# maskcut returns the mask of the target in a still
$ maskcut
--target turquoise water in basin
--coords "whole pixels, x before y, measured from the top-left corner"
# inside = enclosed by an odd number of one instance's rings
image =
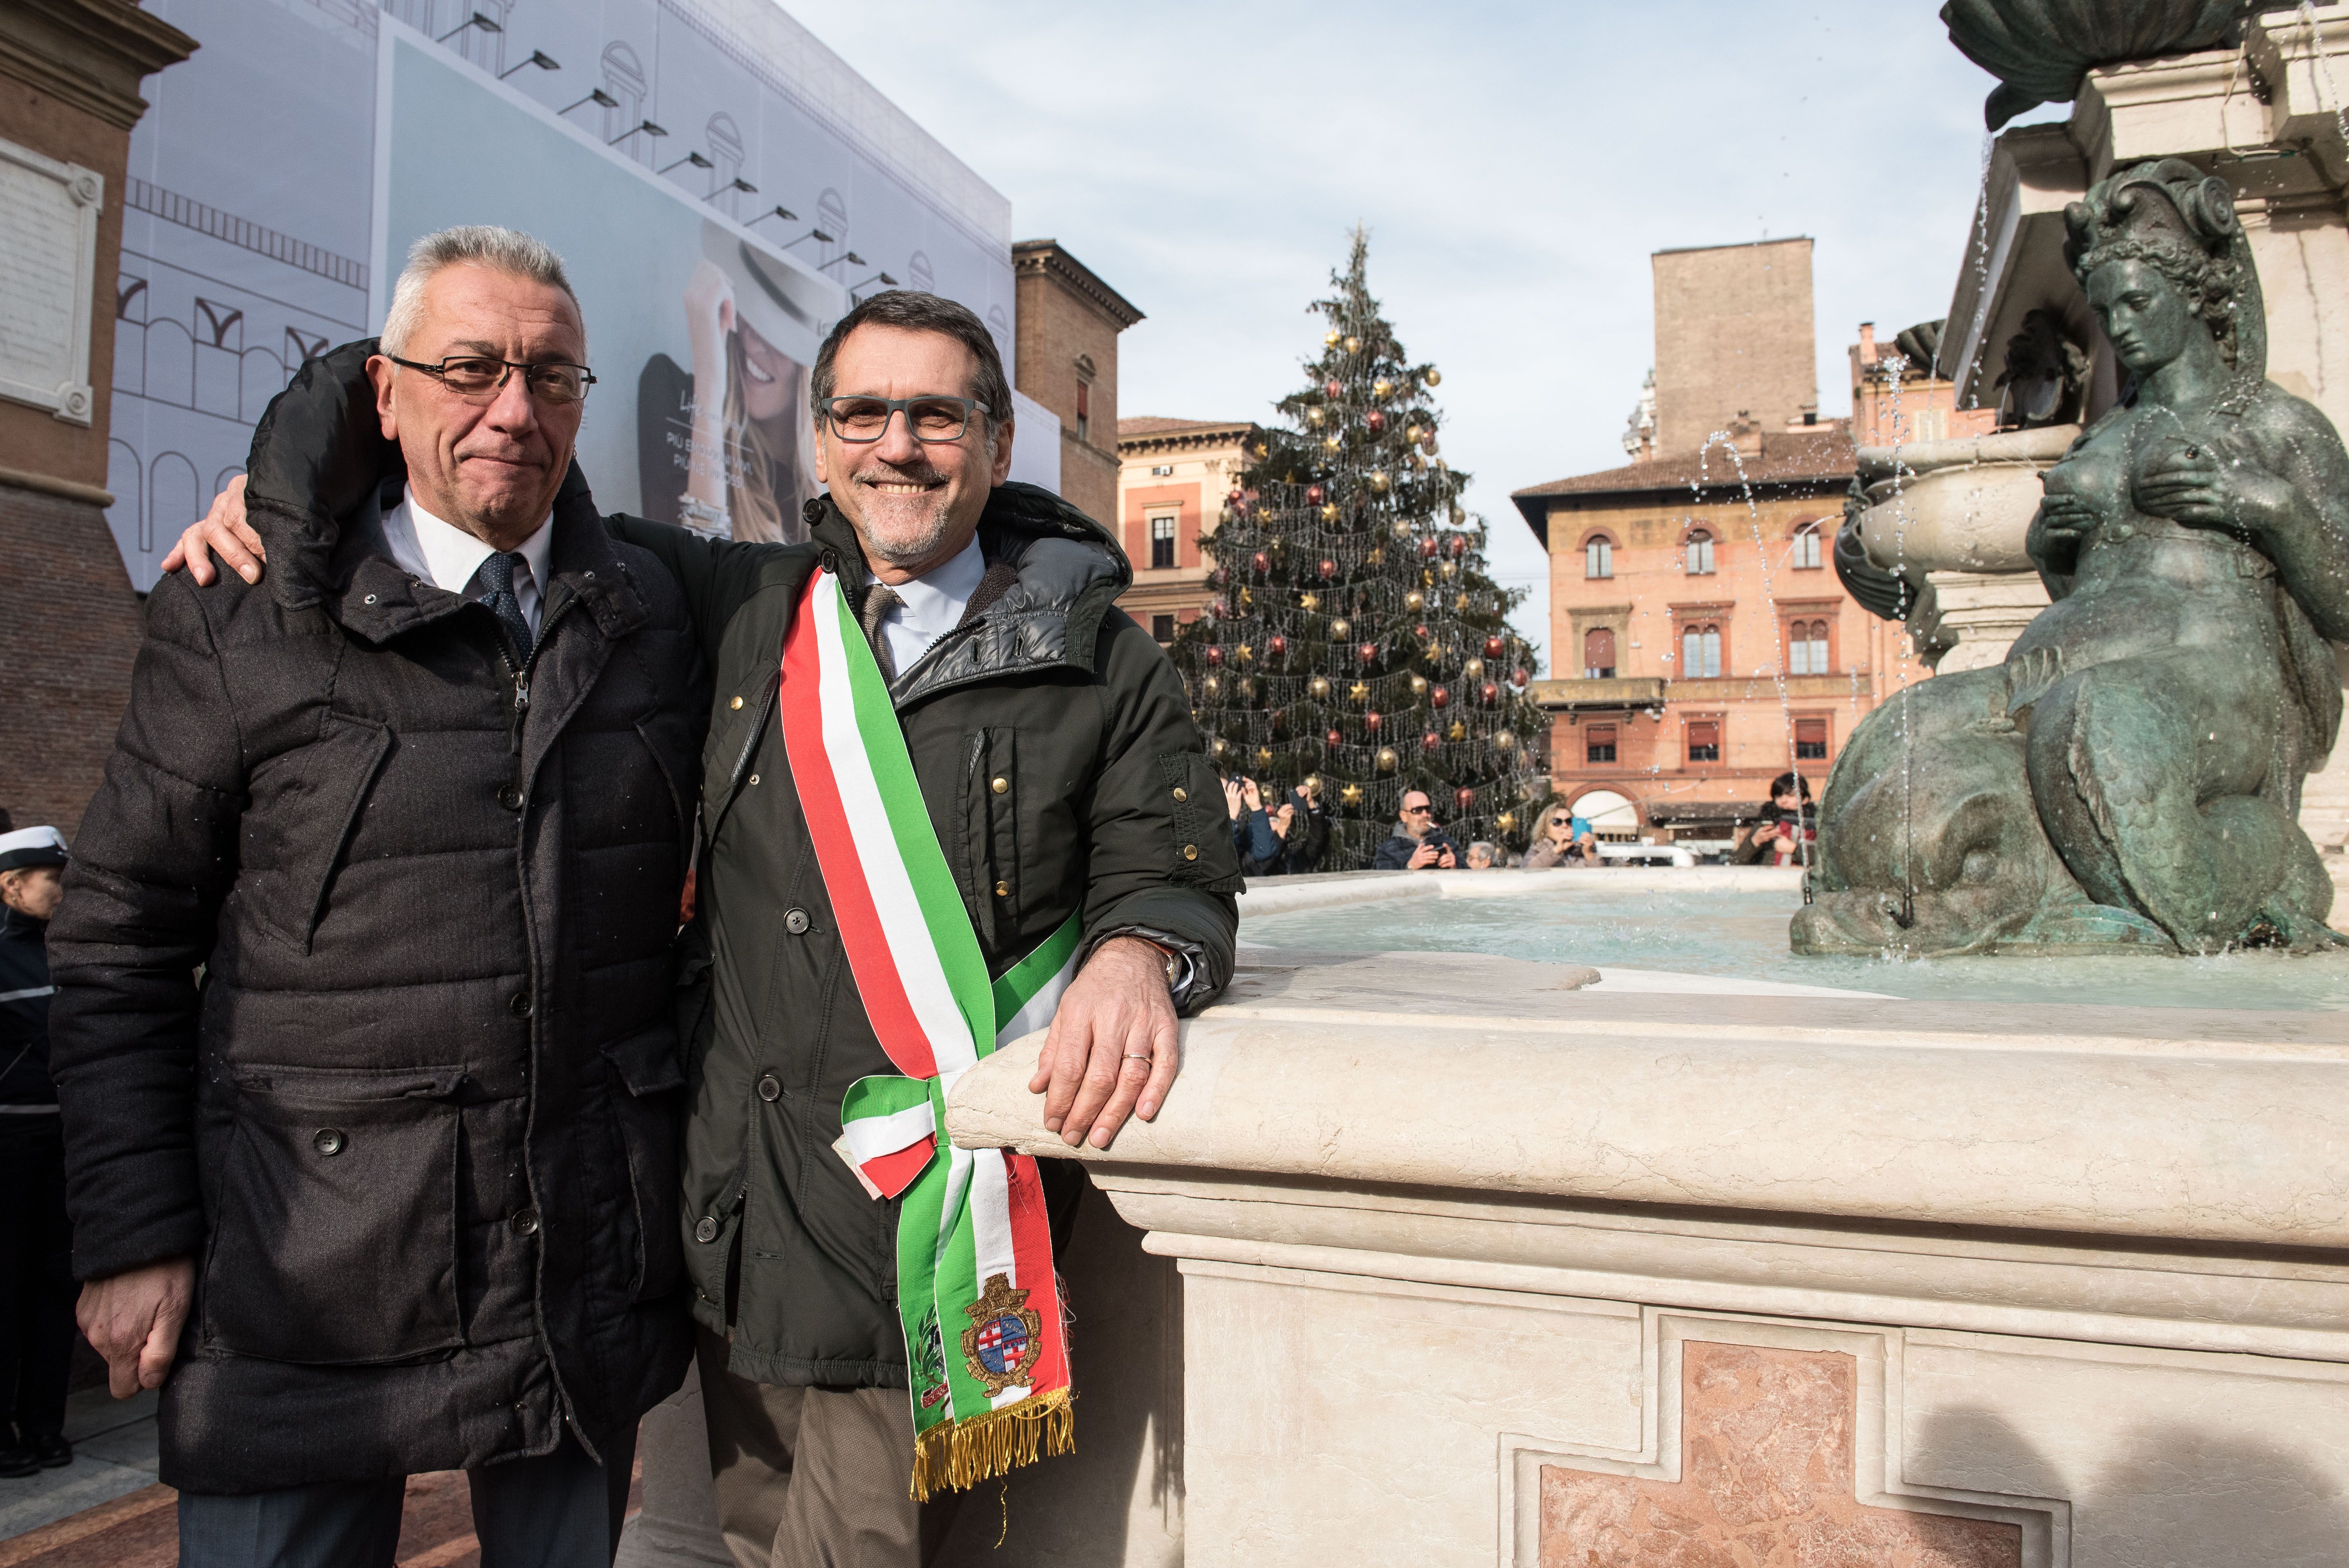
[[[1637,968],[1881,993],[1909,998],[2292,1011],[2349,1010],[2349,951],[2299,958],[2263,951],[2209,958],[1997,956],[1921,960],[1795,956],[1787,951],[1787,922],[1799,904],[1796,894],[1771,892],[1608,890],[1602,873],[1558,873],[1575,883],[1554,895],[1425,897],[1355,903],[1245,918],[1239,940],[1262,946],[1352,952],[1434,951],[1472,952],[1546,962]]]

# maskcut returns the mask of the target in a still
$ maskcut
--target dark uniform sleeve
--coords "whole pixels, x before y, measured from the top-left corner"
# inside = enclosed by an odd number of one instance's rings
[[[1190,981],[1178,988],[1177,1009],[1187,1014],[1204,1006],[1229,984],[1242,882],[1223,790],[1201,745],[1180,677],[1162,650],[1122,612],[1112,610],[1102,624],[1097,666],[1102,677],[1097,690],[1104,705],[1102,767],[1096,779],[1090,815],[1090,876],[1085,909],[1086,951],[1116,934],[1142,935],[1181,952],[1191,963]]]
[[[733,614],[757,591],[764,564],[791,547],[780,544],[714,540],[685,529],[623,513],[605,517],[606,531],[620,541],[647,551],[660,560],[680,585],[708,665],[714,669],[720,666],[719,653],[725,629]]]
[[[101,785],[79,827],[63,902],[47,934],[57,993],[51,1012],[52,1068],[62,1109],[76,1276],[85,1281],[201,1251],[205,1231],[194,1157],[199,968],[210,960],[219,907],[235,876],[239,824],[246,801],[235,717],[196,589],[178,574],[164,578],[149,599],[147,638],[137,661],[130,700]]]

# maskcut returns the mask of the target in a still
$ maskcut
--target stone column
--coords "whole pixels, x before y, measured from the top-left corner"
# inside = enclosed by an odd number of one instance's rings
[[[109,753],[140,634],[140,610],[105,519],[109,407],[122,191],[130,129],[148,106],[137,94],[142,77],[188,57],[197,42],[125,0],[0,0],[0,266],[9,279],[0,306],[0,549],[7,586],[0,620],[0,804],[20,827],[51,822],[71,834]]]

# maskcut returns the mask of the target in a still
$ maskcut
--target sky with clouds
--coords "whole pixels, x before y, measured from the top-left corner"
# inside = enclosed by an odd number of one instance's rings
[[[1495,573],[1535,593],[1515,620],[1528,635],[1547,631],[1540,550],[1506,497],[1513,488],[1621,464],[1620,434],[1653,353],[1650,254],[1660,248],[1811,235],[1822,416],[1848,412],[1846,348],[1865,319],[1889,333],[1945,314],[1973,222],[1984,140],[1981,100],[1994,82],[1951,46],[1930,0],[1514,5],[1196,3],[1177,7],[999,0],[981,7],[927,0],[788,0],[785,8],[1010,200],[1019,238],[1054,236],[1148,315],[1121,340],[1120,412],[1206,418],[1265,418],[1319,346],[1306,304],[1325,291],[1355,222],[1371,230],[1370,282],[1409,353],[1439,365],[1445,456],[1475,477],[1466,502],[1490,523]]]

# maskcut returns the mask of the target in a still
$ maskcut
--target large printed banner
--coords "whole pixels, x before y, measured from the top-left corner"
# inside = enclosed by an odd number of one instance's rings
[[[135,130],[125,190],[109,448],[110,521],[135,588],[147,589],[177,533],[245,463],[253,423],[305,356],[378,328],[406,250],[419,235],[454,223],[490,222],[530,231],[562,253],[585,310],[596,382],[584,421],[579,458],[602,505],[749,538],[792,538],[812,490],[807,374],[821,335],[855,299],[895,283],[955,297],[987,321],[1010,369],[1015,343],[1009,203],[768,0],[574,0],[534,8],[509,0],[149,0],[149,9],[202,41],[197,55],[148,84],[154,106]],[[1058,423],[1041,407],[1018,397],[1014,476],[1058,489]]]

